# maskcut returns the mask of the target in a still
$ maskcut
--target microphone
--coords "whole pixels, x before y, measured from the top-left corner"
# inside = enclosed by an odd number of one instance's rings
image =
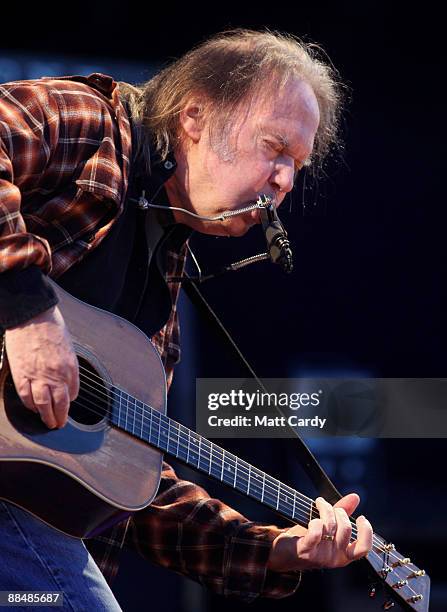
[[[261,200],[264,205],[260,208],[260,213],[261,221],[265,236],[267,245],[267,251],[271,261],[280,264],[283,269],[287,274],[293,271],[293,255],[287,235],[286,231],[278,216],[276,208],[272,199],[267,196],[261,196],[258,201]]]

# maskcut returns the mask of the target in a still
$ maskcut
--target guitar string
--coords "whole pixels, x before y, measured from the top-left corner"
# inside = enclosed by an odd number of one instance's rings
[[[271,477],[267,474],[261,472],[264,481],[264,476],[267,476],[272,482],[276,482],[277,484],[274,488],[271,486],[271,490],[275,491],[273,495],[278,496],[278,488],[282,485],[283,487],[287,487],[294,495],[293,496],[297,495],[302,498],[305,502],[304,504],[299,504],[307,510],[311,510],[311,511],[317,515],[312,518],[318,518],[317,510],[314,505],[313,500],[293,489],[287,485],[286,485],[278,480],[276,480]],[[163,417],[179,427],[184,427],[188,432],[188,436],[189,440],[191,440],[190,434],[197,435],[199,434],[195,434],[192,430],[189,430],[180,424],[173,420],[160,414],[159,412],[152,409],[153,411],[153,415],[158,417],[160,420],[157,424],[160,426],[161,421]],[[377,544],[378,542],[379,548],[382,552],[390,554],[390,551],[386,551],[386,549],[382,549],[379,547],[383,546],[383,544],[380,540],[376,540],[375,544]],[[357,534],[357,529],[355,524],[351,520],[351,525],[356,534]],[[122,397],[116,393],[112,391],[112,395],[113,393],[120,401],[125,398]],[[216,450],[226,452],[222,449],[216,445],[213,445]],[[108,395],[103,392],[104,391],[99,390],[105,398],[109,399]],[[306,518],[313,515],[307,511],[305,514],[305,518]],[[255,471],[259,472],[261,471],[249,464],[248,463],[249,467],[252,467]],[[144,418],[148,419],[148,417],[142,412],[139,414]],[[134,400],[136,399],[131,396],[125,391],[121,390],[122,391],[127,395]],[[228,456],[232,454],[227,453],[227,461],[229,464],[228,460],[232,457]],[[205,437],[201,439],[205,441],[212,445]],[[95,382],[89,377],[85,377],[85,375],[83,376],[92,382]],[[190,447],[191,446],[190,442],[189,442],[188,446],[182,445],[186,448]],[[400,558],[395,555],[390,555],[397,559],[399,559]],[[81,368],[88,372],[88,374],[92,374],[90,372],[84,368]],[[224,461],[225,463],[225,459],[222,453],[223,462]],[[236,463],[233,463],[233,467],[236,467]],[[195,451],[199,454],[200,456],[200,451]],[[98,390],[97,388],[93,387],[92,386],[93,389]],[[98,379],[102,382],[103,383],[102,379]],[[119,389],[120,388],[115,386],[115,388]],[[375,537],[378,538],[378,537],[375,533]],[[290,506],[292,505],[288,503],[289,507]],[[237,464],[237,467],[239,467],[239,464]],[[210,455],[211,456],[212,454],[212,450]],[[308,509],[308,505],[309,506],[311,507]]]
[[[277,480],[276,482],[278,483],[275,489],[279,489],[281,486],[286,487],[291,491],[292,491],[295,497],[296,493],[304,499],[309,500],[307,501],[310,502],[311,509],[310,507],[312,513],[314,512],[317,513],[317,509],[314,507],[313,500],[312,500],[306,496],[303,495],[284,484]],[[391,552],[381,548],[382,545],[383,547],[383,542],[381,542],[376,534],[374,534],[375,540],[373,539],[374,544],[384,553],[388,554],[388,556],[397,560],[401,559],[396,555]],[[162,417],[166,418],[168,422],[168,430],[170,429],[169,426],[169,422],[173,423],[179,427],[185,427],[171,419],[168,420],[168,418],[163,415],[152,409],[153,411],[153,416],[157,416],[160,419],[158,423],[160,429],[160,425],[162,422]],[[350,521],[351,523],[353,534],[355,531],[355,535],[357,535],[357,529],[355,524]],[[191,440],[190,434],[192,433],[194,435],[199,435],[194,432],[185,428],[188,433],[189,440]],[[111,392],[115,395],[121,400],[122,399],[126,401],[129,401],[124,398],[120,396],[117,393],[113,392]],[[199,447],[197,447],[199,450],[195,452],[198,452],[198,456],[199,462],[197,467],[199,467],[200,463],[200,452],[201,452]],[[127,395],[135,401],[140,401],[135,398],[134,398],[125,391],[122,391]],[[308,516],[313,516],[307,512],[304,514],[304,518],[308,519]],[[258,471],[254,466],[252,466],[243,460],[239,460],[242,462],[246,463],[255,470]],[[96,382],[93,379],[84,375],[84,378],[86,378],[92,382]],[[224,449],[220,449],[217,445],[214,445],[214,448],[219,451],[223,450],[225,453]],[[91,374],[91,372],[82,366],[79,366],[89,374]],[[234,463],[233,465],[236,469],[240,468],[239,464]],[[147,419],[148,418],[142,411],[141,414],[142,417]],[[202,438],[202,440],[206,441],[212,445],[206,438]],[[184,448],[187,448],[191,446],[190,442],[188,446],[183,445]],[[268,477],[273,481],[274,481],[271,476],[270,478],[267,473],[264,475]],[[278,497],[278,495],[279,491],[277,491],[273,494]],[[108,397],[102,390],[102,394],[108,399]],[[301,507],[306,507],[306,505],[301,504]],[[97,378],[102,381],[100,382],[103,383],[102,378],[101,380],[98,376]],[[222,454],[223,460],[225,463],[225,459],[223,455]],[[277,509],[279,509],[279,502],[277,505]],[[174,440],[170,437],[169,435],[169,440]],[[211,450],[210,458],[212,457],[212,452]],[[287,502],[285,502],[286,503],[290,506],[292,505]],[[115,388],[119,389],[120,388],[115,386]],[[97,390],[95,387],[91,387],[96,390]],[[318,519],[318,516],[313,517]],[[139,407],[135,405],[136,409],[137,408]],[[211,460],[210,459],[210,464],[211,464]],[[127,406],[128,410],[129,406]],[[228,459],[230,458],[232,457],[228,457]],[[293,513],[292,511],[292,515],[293,517]],[[90,408],[85,407],[88,409]],[[179,428],[178,431],[180,431]],[[176,441],[179,442],[179,440]],[[370,551],[373,552],[375,551]]]
[[[396,574],[398,580],[402,579],[402,576],[399,576],[398,570],[402,570],[405,574],[404,578],[408,578],[407,572],[411,570],[413,572],[417,570],[417,565],[415,570],[407,565],[405,567],[399,566],[393,568],[389,566],[391,570],[387,575],[392,574]],[[384,549],[380,549],[380,545],[382,545],[382,541],[381,543],[379,539],[379,550],[380,550],[389,557],[388,562],[391,557],[399,561],[401,558],[391,552]],[[375,550],[371,550],[369,555],[374,555],[378,559],[381,564],[383,564],[382,557]],[[103,413],[95,411],[84,405],[82,406],[91,412],[103,416]],[[414,595],[418,594],[411,588],[407,582],[407,587]],[[308,513],[306,512],[303,516],[304,520],[308,518]],[[170,435],[168,440],[175,441]],[[376,544],[377,542],[377,536],[375,533],[374,535],[376,538]],[[185,448],[188,448],[184,445],[181,445]],[[380,574],[380,570],[375,570],[378,571]],[[154,411],[154,415],[155,413],[158,411]],[[160,418],[159,425],[161,421]],[[220,447],[216,447],[217,449]],[[388,565],[387,561],[386,565]],[[91,401],[92,400],[86,400]],[[83,398],[86,399],[88,398]]]

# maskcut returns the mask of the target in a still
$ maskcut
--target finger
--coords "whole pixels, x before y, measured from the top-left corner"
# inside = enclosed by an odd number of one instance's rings
[[[80,382],[79,379],[79,367],[78,362],[76,356],[74,360],[73,366],[70,371],[70,374],[68,384],[69,398],[72,402],[76,399],[79,393]]]
[[[23,405],[28,409],[38,414],[38,409],[34,404],[31,389],[31,383],[29,379],[22,380],[20,385],[16,385],[17,393]]]
[[[355,510],[360,502],[360,497],[355,493],[350,493],[335,503],[334,508],[340,507],[344,509],[349,517]]]
[[[333,507],[322,497],[318,497],[315,501],[315,504],[320,514],[320,517],[324,524],[324,534],[327,535],[335,536],[337,528],[337,523]]]
[[[31,386],[31,391],[33,399],[33,402],[37,409],[43,422],[51,429],[55,428],[57,423],[52,408],[52,399],[50,390],[48,386],[49,385],[32,383]]]
[[[313,549],[317,547],[321,542],[321,538],[323,534],[324,524],[321,519],[314,519],[309,522],[308,527],[307,534],[299,539],[298,544],[299,555],[310,552]]]
[[[336,533],[335,542],[337,546],[341,551],[345,552],[350,541],[352,533],[352,528],[350,520],[346,512],[343,508],[335,508],[334,512],[336,516],[337,522],[337,529]]]
[[[357,560],[367,555],[372,548],[373,538],[373,532],[372,527],[368,520],[364,516],[360,516],[356,521],[357,529],[357,539],[347,546],[347,555],[350,560]]]
[[[69,393],[67,385],[60,385],[51,387],[53,411],[56,421],[58,427],[63,427],[67,421],[70,404],[70,400]]]

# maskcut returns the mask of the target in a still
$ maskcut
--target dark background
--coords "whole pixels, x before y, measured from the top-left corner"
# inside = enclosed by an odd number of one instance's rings
[[[394,377],[445,377],[444,223],[445,141],[442,135],[445,99],[441,94],[444,75],[439,16],[426,6],[415,10],[369,1],[360,3],[350,0],[327,6],[323,2],[236,6],[168,3],[102,2],[94,0],[89,5],[57,6],[47,5],[4,13],[0,49],[1,80],[76,72],[103,71],[137,82],[149,77],[155,66],[177,57],[211,33],[230,27],[266,27],[287,31],[321,44],[351,89],[351,101],[345,115],[345,149],[342,156],[328,162],[325,176],[316,181],[301,178],[281,214],[291,237],[295,255],[295,269],[290,277],[266,262],[208,283],[203,290],[261,377],[284,377],[312,374]],[[368,515],[377,531],[397,544],[398,548],[432,575],[432,611],[447,610],[447,584],[443,570],[446,540],[444,467],[445,439],[426,440],[340,440],[312,445],[342,491],[356,490],[362,494],[361,511]],[[207,594],[199,586],[143,563],[127,552],[115,591],[124,610],[141,610],[155,605],[159,611],[242,610],[245,606]],[[229,376],[242,374],[234,360],[200,322],[186,299],[182,299],[183,362],[179,367],[170,402],[171,415],[194,427],[194,381],[197,376]],[[296,596],[282,601],[261,601],[251,606],[256,610],[314,610],[329,612],[379,609],[384,598],[372,601],[367,598],[368,583],[359,565],[342,570],[309,573]],[[296,464],[293,441],[224,441],[224,445],[273,475],[313,496],[312,489]],[[193,238],[192,245],[205,270],[263,250],[262,236],[256,227],[243,239]],[[273,516],[211,483],[207,488],[255,520],[276,521]],[[180,467],[181,474],[198,480],[192,472]]]

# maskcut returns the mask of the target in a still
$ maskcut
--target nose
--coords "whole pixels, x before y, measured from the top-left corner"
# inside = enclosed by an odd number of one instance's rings
[[[270,186],[277,192],[283,192],[284,194],[289,192],[293,189],[295,173],[295,164],[293,158],[289,158],[284,156],[276,162],[270,178]]]

